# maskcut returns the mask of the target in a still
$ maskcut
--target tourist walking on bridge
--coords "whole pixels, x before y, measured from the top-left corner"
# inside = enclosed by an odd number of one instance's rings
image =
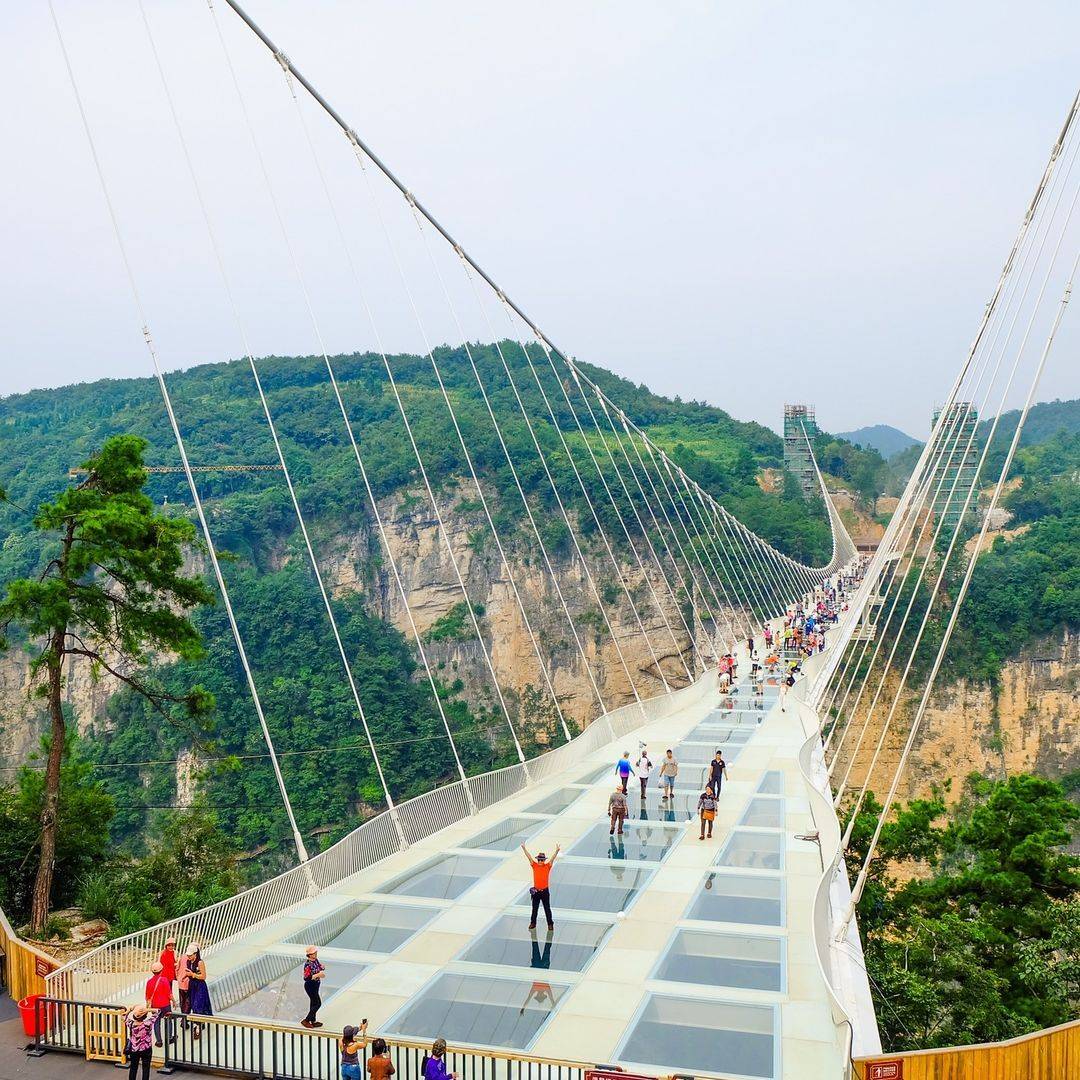
[[[719,798],[722,780],[726,777],[727,766],[723,758],[722,751],[718,749],[715,753],[714,759],[710,764],[710,770],[707,788],[712,794],[715,800]]]
[[[317,947],[309,946],[306,951],[306,959],[302,973],[304,989],[309,999],[310,1006],[306,1017],[301,1020],[301,1025],[307,1028],[315,1028],[324,1026],[317,1020],[317,1013],[322,1004],[320,992],[322,982],[325,977],[325,967],[318,959]]]
[[[617,831],[621,836],[624,830],[623,826],[628,812],[628,805],[627,796],[623,788],[617,785],[614,792],[609,796],[608,811],[610,822],[609,834],[613,834]]]
[[[698,804],[698,809],[701,827],[699,839],[703,841],[706,837],[706,827],[708,831],[708,838],[712,838],[717,802],[710,785],[706,787],[699,797]]]
[[[673,755],[673,751],[668,748],[659,770],[660,782],[664,791],[662,802],[673,798],[675,780],[678,774],[678,764]]]
[[[629,759],[630,755],[630,751],[625,751],[616,766],[616,770],[621,782],[621,789],[624,794],[627,792],[627,788],[629,777],[634,771]]]
[[[648,755],[647,747],[641,743],[639,757],[635,764],[635,768],[640,782],[642,800],[646,800],[646,791],[649,777],[652,771],[653,765]]]
[[[530,889],[531,903],[531,919],[529,930],[535,930],[539,908],[543,905],[549,930],[554,928],[550,899],[550,875],[553,864],[562,848],[557,843],[550,861],[544,852],[539,852],[534,859],[523,842],[521,848],[531,867],[533,875],[533,885]]]

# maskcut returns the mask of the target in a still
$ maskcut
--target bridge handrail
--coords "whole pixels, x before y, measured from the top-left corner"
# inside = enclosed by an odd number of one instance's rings
[[[164,948],[167,939],[174,936],[182,949],[189,941],[198,941],[209,956],[241,933],[278,916],[351,875],[369,868],[402,849],[391,812],[385,811],[364,822],[325,851],[267,881],[203,909],[109,941],[51,973],[45,980],[48,995],[67,1000],[89,997],[102,1002],[115,1001],[136,985],[116,977],[144,973]],[[467,784],[479,811],[580,762],[604,745],[664,716],[712,688],[712,674],[707,670],[687,687],[623,706],[601,715],[574,739],[528,761],[468,778]],[[462,781],[454,781],[398,805],[394,811],[410,845],[470,816],[469,804]]]

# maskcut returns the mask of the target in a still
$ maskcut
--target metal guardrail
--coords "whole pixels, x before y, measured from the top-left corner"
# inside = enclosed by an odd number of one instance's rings
[[[159,956],[168,938],[175,937],[182,947],[189,941],[199,941],[207,957],[240,934],[283,913],[345,879],[403,850],[391,813],[386,811],[366,821],[336,844],[305,862],[262,884],[192,914],[107,942],[46,977],[46,993],[59,1000],[91,1000],[115,1003],[137,988],[137,980]],[[527,762],[468,778],[467,785],[478,812],[532,785],[567,771],[601,747],[679,709],[711,691],[713,675],[707,671],[689,686],[642,702],[634,702],[599,717],[574,739]],[[394,810],[409,846],[470,816],[469,799],[460,780],[398,805]]]
[[[164,1062],[158,1071],[167,1074],[177,1070],[245,1076],[265,1080],[337,1080],[340,1076],[340,1034],[220,1017],[182,1016],[173,1012],[163,1019]],[[450,1046],[446,1055],[447,1068],[463,1080],[583,1080],[586,1071],[597,1066],[582,1062],[547,1058],[498,1050],[484,1050]],[[86,1015],[96,1010],[113,1011],[113,1007],[92,1002],[42,998],[36,1004],[37,1023],[34,1054],[56,1051],[85,1054],[89,1032]],[[423,1080],[422,1063],[431,1043],[408,1039],[388,1040],[388,1049],[397,1080]],[[364,1075],[370,1042],[357,1055]]]

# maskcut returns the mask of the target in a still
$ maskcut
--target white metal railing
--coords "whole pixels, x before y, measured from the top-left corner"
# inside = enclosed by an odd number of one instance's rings
[[[798,764],[806,786],[811,814],[818,833],[822,862],[822,873],[814,893],[811,923],[811,932],[818,969],[826,988],[833,1021],[842,1032],[845,1045],[846,1077],[850,1075],[854,1022],[857,1016],[862,1041],[872,1046],[878,1044],[872,1006],[868,1009],[869,987],[864,974],[841,970],[856,963],[856,959],[839,948],[834,935],[834,888],[840,874],[845,872],[843,851],[841,847],[842,830],[833,805],[821,737],[821,722],[818,713],[803,700],[819,669],[826,665],[826,654],[817,654],[803,665],[808,677],[794,688],[791,699],[797,709],[807,737],[798,754]],[[863,988],[862,1000],[851,1001],[851,988],[860,984]],[[833,648],[842,648],[842,642],[834,642]]]
[[[272,879],[207,908],[105,943],[47,976],[47,993],[53,997],[107,1002],[127,993],[163,950],[166,940],[174,936],[181,948],[197,940],[209,956],[239,936],[266,921],[274,919],[313,896],[404,849],[398,831],[399,826],[408,846],[464,819],[472,813],[464,783],[457,781],[426,792],[395,807],[394,817],[387,810],[365,822],[333,846]],[[712,674],[707,669],[695,682],[685,688],[618,708],[598,718],[574,739],[531,760],[468,778],[467,785],[477,812],[569,769],[603,746],[700,699],[712,689]]]

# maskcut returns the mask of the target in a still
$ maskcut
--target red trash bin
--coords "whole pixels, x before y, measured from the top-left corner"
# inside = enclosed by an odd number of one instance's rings
[[[18,1007],[22,1021],[24,1033],[27,1037],[34,1038],[48,1030],[53,1020],[55,1007],[51,1002],[39,1007],[38,1001],[47,996],[43,994],[34,994],[21,999],[18,1003]],[[38,1031],[39,1017],[42,1028]]]

